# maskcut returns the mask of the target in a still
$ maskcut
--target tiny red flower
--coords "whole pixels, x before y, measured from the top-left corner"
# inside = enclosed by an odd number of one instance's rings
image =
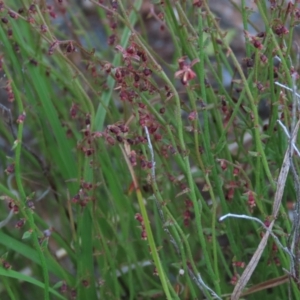
[[[67,285],[65,281],[63,281],[60,289],[61,293],[66,293],[68,289]]]
[[[140,213],[136,213],[135,218],[136,220],[142,224],[143,224],[143,218],[141,214]]]
[[[141,234],[142,241],[143,240],[147,240],[147,234],[145,230],[143,230]]]
[[[7,261],[3,260],[2,263],[3,268],[7,270],[12,268],[11,267],[11,266]]]
[[[52,55],[53,54],[55,49],[59,46],[59,42],[58,41],[54,41],[50,46],[48,50],[48,55]]]
[[[41,28],[41,32],[44,33],[48,31],[48,27],[44,24],[42,24],[40,28]]]
[[[129,155],[129,157],[128,157],[130,162],[132,166],[136,166],[137,165],[136,158],[136,152],[132,150]]]
[[[21,220],[17,221],[16,225],[15,223],[15,228],[19,229],[24,226],[25,222],[25,219],[19,219]]]
[[[201,8],[201,7],[203,3],[203,1],[198,0],[194,0],[193,2],[193,6],[200,8]]]
[[[229,201],[233,199],[234,195],[234,188],[230,188],[227,193],[225,197],[225,199]]]
[[[126,49],[119,45],[118,45],[114,48],[117,50],[122,53],[123,58],[126,60],[135,59],[133,60],[140,61],[140,57],[137,54],[134,47],[132,46],[130,46]]]
[[[197,117],[197,111],[192,111],[192,113],[191,111],[188,117],[188,118],[190,121],[194,121]]]
[[[286,27],[282,25],[277,25],[279,26],[275,26],[273,29],[276,35],[277,34],[279,36],[281,36],[285,34],[288,34],[289,32],[289,31]]]
[[[221,168],[223,171],[227,169],[227,162],[223,159],[221,159],[219,160]]]
[[[246,202],[248,202],[248,206],[251,208],[255,207],[256,205],[254,194],[250,189],[249,191],[245,193],[248,197],[248,201]]]
[[[8,174],[10,174],[14,173],[15,169],[15,166],[13,162],[12,164],[8,165],[6,169],[5,168],[5,172]]]
[[[239,173],[239,168],[237,168],[235,167],[233,171],[233,176],[237,176]]]
[[[230,281],[230,282],[232,285],[236,285],[236,284],[238,280],[238,275],[234,274],[236,275],[233,275],[233,276]]]
[[[186,63],[186,58],[185,56],[178,59],[179,69],[179,70],[175,72],[175,78],[180,78],[183,85],[188,85],[188,82],[196,77],[196,73],[191,69],[194,65],[200,61],[198,58],[193,60],[191,63]]]
[[[11,18],[16,19],[18,18],[18,15],[13,11],[9,11],[8,13]]]
[[[26,117],[26,113],[24,111],[23,114],[21,114],[18,118],[16,122],[19,124],[24,122],[24,121]]]

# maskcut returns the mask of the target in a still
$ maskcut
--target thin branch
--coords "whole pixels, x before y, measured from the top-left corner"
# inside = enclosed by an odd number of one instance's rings
[[[290,135],[286,127],[281,121],[282,120],[277,120],[277,121],[279,124],[283,129],[287,137],[290,139]],[[291,144],[291,145],[294,149],[299,157],[300,157],[300,152],[294,143]]]
[[[156,165],[154,152],[149,132],[147,126],[144,126],[144,131],[145,129],[148,145],[148,147],[150,151],[151,157],[151,165],[152,163],[151,172],[151,178],[153,190],[157,189],[156,188],[156,180],[155,169]],[[170,241],[173,245],[178,256],[181,256],[179,248],[180,249],[171,233],[167,227],[168,226],[163,226],[164,231],[168,234]],[[157,209],[159,213],[160,218],[163,224],[165,224],[165,219],[163,211],[161,205],[154,192],[154,197]]]
[[[151,166],[152,179],[153,183],[155,180],[155,171],[156,163],[155,161],[153,148],[150,137],[149,132],[147,126],[144,126],[144,129],[146,133],[148,145],[149,151],[150,149],[151,158],[152,168]]]
[[[242,274],[237,283],[232,294],[231,300],[235,300],[240,299],[240,295],[241,295],[244,288],[247,284],[251,277],[256,267],[267,244],[267,242],[273,227],[279,211],[285,186],[286,181],[290,167],[289,152],[289,147],[285,154],[280,172],[278,178],[277,183],[277,187],[274,199],[272,213],[273,220],[271,222],[268,228],[269,229],[263,237],[258,246],[249,263]],[[294,132],[297,132],[299,125],[298,121]],[[292,137],[292,141],[294,144],[295,136],[293,133]],[[293,260],[290,261],[293,262]]]
[[[238,218],[251,220],[259,223],[264,229],[270,233],[270,234],[274,239],[277,245],[291,257],[292,260],[294,257],[294,256],[287,247],[283,246],[276,235],[259,219],[258,218],[245,215],[232,214],[230,213],[219,218],[220,223],[221,222],[230,217],[233,218]]]
[[[289,140],[289,146],[290,150],[289,155],[291,170],[294,182],[294,186],[296,194],[296,203],[294,208],[293,217],[293,224],[292,229],[290,235],[291,242],[289,242],[290,246],[290,250],[294,253],[294,259],[291,264],[290,269],[291,274],[297,279],[299,278],[299,260],[300,252],[299,254],[300,236],[299,228],[300,222],[300,182],[298,172],[295,166],[293,159],[293,139],[296,138],[298,131],[296,127],[296,123],[298,118],[299,112],[299,102],[296,96],[296,80],[295,76],[292,76],[293,82],[292,94],[293,98],[292,115],[291,136]],[[297,124],[299,126],[299,120]]]
[[[9,221],[10,221],[14,214],[13,210],[10,210],[9,214],[8,215],[4,220],[0,222],[0,229],[7,225]]]
[[[286,86],[278,82],[275,82],[275,84],[289,91],[293,92],[293,89]],[[299,98],[300,98],[300,94],[296,93],[295,92],[295,96]]]

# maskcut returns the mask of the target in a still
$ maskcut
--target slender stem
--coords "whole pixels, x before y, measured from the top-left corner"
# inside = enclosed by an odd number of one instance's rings
[[[259,127],[259,120],[257,107],[257,103],[254,99],[249,86],[248,82],[240,65],[234,53],[224,39],[223,42],[225,47],[226,47],[229,54],[241,78],[244,85],[245,90],[251,106],[251,110],[253,113],[254,135],[257,151],[261,158],[263,166],[271,186],[275,189],[276,185],[271,174],[267,160],[262,144],[260,137]],[[203,1],[204,5],[211,19],[219,33],[221,35],[221,30],[218,24],[210,10],[207,1]]]
[[[38,235],[38,229],[34,221],[33,211],[29,207],[27,210],[23,210],[24,216],[28,222],[31,230],[32,230],[32,237],[34,246],[39,256],[40,261],[42,269],[44,281],[44,299],[49,300],[49,277],[48,270],[44,254],[40,245]],[[21,174],[21,155],[22,145],[23,129],[24,125],[23,122],[19,122],[18,127],[17,135],[17,139],[15,142],[15,177],[17,186],[20,196],[20,201],[22,206],[26,208],[26,195],[23,184]],[[3,68],[7,77],[11,82],[14,94],[18,107],[19,113],[21,114],[25,113],[22,101],[18,90],[8,70],[7,66],[3,62]]]

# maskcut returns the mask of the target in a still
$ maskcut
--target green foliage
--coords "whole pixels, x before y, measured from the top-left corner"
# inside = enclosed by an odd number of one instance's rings
[[[252,13],[242,0],[240,5],[231,2],[232,8],[243,21],[245,42],[241,58],[230,46],[240,33],[235,29],[223,30],[208,5],[210,1],[156,1],[150,18],[169,39],[165,49],[157,50],[150,34],[155,34],[147,17],[140,13],[143,1],[92,1],[95,21],[77,5],[61,1],[48,8],[45,0],[33,3],[10,0],[0,3],[1,110],[0,133],[0,299],[204,299],[229,299],[237,282],[258,246],[266,229],[253,220],[230,218],[218,223],[220,217],[229,213],[256,217],[266,224],[276,220],[273,232],[284,246],[290,246],[288,237],[293,225],[287,214],[287,204],[296,197],[292,175],[288,176],[279,214],[274,216],[273,200],[277,187],[276,181],[288,146],[288,139],[277,121],[279,117],[288,129],[292,126],[291,107],[293,93],[277,86],[275,81],[292,88],[297,55],[293,51],[293,34],[299,14],[295,6],[276,5],[269,8],[260,0],[255,9],[265,26],[265,32],[255,35],[248,33],[250,26],[259,31],[251,21]],[[289,284],[280,277],[292,266],[287,253],[270,238],[260,260],[245,289],[252,287],[246,299],[285,299],[289,289]],[[291,300],[299,297],[297,275],[290,283]],[[266,103],[267,116],[264,121],[258,113],[262,103]],[[173,57],[164,53],[171,44]],[[225,87],[226,76],[230,76],[230,84]],[[276,277],[278,284],[268,285]]]

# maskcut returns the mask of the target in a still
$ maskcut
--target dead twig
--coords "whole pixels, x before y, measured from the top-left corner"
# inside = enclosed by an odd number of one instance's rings
[[[272,215],[272,220],[268,228],[269,229],[265,234],[260,243],[258,247],[237,283],[231,296],[231,300],[239,300],[243,290],[247,284],[251,277],[256,267],[267,244],[268,239],[270,235],[279,211],[281,203],[284,190],[287,177],[290,167],[290,161],[289,157],[290,153],[290,145],[286,151],[281,170],[277,182],[277,189],[275,195],[273,206]],[[291,143],[294,143],[299,129],[300,121],[296,125],[291,139]]]

